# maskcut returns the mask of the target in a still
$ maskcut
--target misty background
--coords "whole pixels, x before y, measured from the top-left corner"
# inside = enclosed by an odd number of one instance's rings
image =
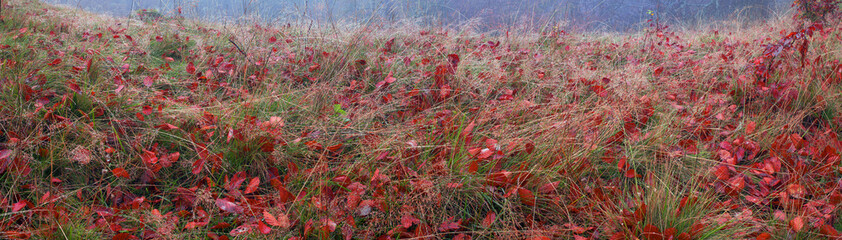
[[[425,25],[441,26],[462,24],[469,22],[484,30],[511,26],[538,25],[548,23],[561,24],[568,27],[591,30],[629,31],[648,26],[646,20],[658,18],[661,22],[692,24],[700,22],[735,19],[748,22],[766,19],[775,12],[787,9],[792,0],[529,0],[525,1],[517,0],[44,0],[47,2],[77,7],[87,10],[117,16],[137,16],[137,10],[153,9],[166,16],[174,16],[222,22],[252,22],[256,20],[269,24],[306,23],[318,26],[337,22],[391,24],[406,20]]]

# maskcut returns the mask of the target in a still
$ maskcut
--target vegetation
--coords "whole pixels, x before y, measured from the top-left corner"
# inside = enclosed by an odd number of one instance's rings
[[[797,13],[748,28],[736,21],[676,30],[653,21],[646,30],[635,34],[575,33],[556,27],[482,34],[469,27],[443,28],[371,25],[322,29],[294,26],[232,26],[175,18],[117,19],[28,0],[6,0],[0,28],[0,238],[7,239],[452,239],[837,239],[842,237],[842,158],[842,31],[837,8],[820,9],[820,16]]]

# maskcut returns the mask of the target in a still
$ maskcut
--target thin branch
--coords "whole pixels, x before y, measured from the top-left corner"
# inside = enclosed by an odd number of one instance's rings
[[[228,38],[229,42],[233,44],[237,49],[237,50],[245,56],[247,57],[248,56],[243,49],[240,48],[237,43],[232,40],[232,39]]]
[[[244,55],[245,60],[252,64],[254,64],[254,63],[247,53],[231,38],[228,38],[229,42],[234,45],[239,52]]]

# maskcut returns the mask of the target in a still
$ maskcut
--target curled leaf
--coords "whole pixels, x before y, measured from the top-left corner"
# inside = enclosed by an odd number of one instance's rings
[[[218,207],[222,210],[226,212],[232,213],[236,213],[238,214],[243,212],[243,207],[240,206],[235,203],[230,201],[223,198],[218,198],[215,202]]]

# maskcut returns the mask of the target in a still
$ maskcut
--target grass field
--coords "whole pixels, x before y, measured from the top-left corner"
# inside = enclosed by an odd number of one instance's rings
[[[842,30],[839,20],[807,21],[787,13],[763,23],[720,22],[691,27],[653,26],[637,33],[591,33],[552,28],[477,33],[468,26],[443,28],[365,25],[309,29],[305,26],[227,25],[181,19],[114,18],[28,0],[4,0],[0,32],[0,238],[63,239],[839,239],[842,222]]]

